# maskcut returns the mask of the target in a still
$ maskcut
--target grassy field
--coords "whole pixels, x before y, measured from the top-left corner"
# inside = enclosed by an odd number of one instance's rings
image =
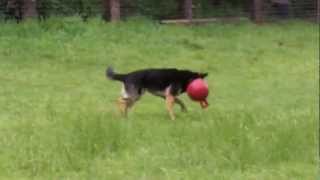
[[[33,22],[0,24],[0,179],[69,179],[80,180],[84,179],[169,180],[219,179],[268,180],[282,179],[295,180],[315,179],[318,173],[318,104],[319,86],[318,42],[317,25],[306,22],[291,22],[258,26],[247,22],[228,24],[220,23],[195,27],[171,26],[160,25],[147,20],[135,19],[117,24],[107,24],[99,20],[92,20],[85,24],[74,18],[61,20],[54,19],[41,23]],[[162,99],[147,95],[138,102],[127,119],[121,117],[115,105],[121,87],[120,83],[106,80],[104,73],[107,65],[113,65],[116,71],[123,72],[150,67],[176,67],[209,72],[208,81],[210,87],[209,106],[208,110],[201,110],[199,104],[193,102],[184,94],[182,98],[188,106],[188,112],[184,113],[176,106],[177,121],[170,121]]]

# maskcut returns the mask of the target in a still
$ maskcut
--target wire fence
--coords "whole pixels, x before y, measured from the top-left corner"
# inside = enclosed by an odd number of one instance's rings
[[[15,20],[20,21],[27,17],[37,17],[42,20],[54,16],[64,17],[67,16],[80,16],[84,21],[91,17],[101,17],[107,20],[110,19],[111,10],[109,0],[0,0],[0,20]],[[119,6],[121,19],[139,15],[146,16],[155,19],[183,19],[185,16],[185,12],[183,0],[168,0],[164,1],[152,0],[121,0]],[[260,15],[264,21],[273,21],[285,19],[292,19],[294,18],[316,20],[319,16],[319,0],[261,0]],[[255,14],[255,7],[254,0],[193,0],[192,5],[192,16],[194,19],[203,18],[224,18],[235,17],[254,18]]]

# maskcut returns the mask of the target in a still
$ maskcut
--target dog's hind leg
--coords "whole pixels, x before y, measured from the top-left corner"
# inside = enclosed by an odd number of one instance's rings
[[[128,113],[129,108],[133,106],[134,102],[135,101],[129,98],[120,97],[118,100],[118,105],[121,112],[126,118]]]
[[[165,92],[165,94],[166,106],[169,113],[171,119],[174,120],[175,120],[175,116],[173,110],[173,109],[175,102],[175,98],[176,100],[175,95],[174,97],[171,93],[171,87],[168,87]]]
[[[141,96],[141,92],[139,95],[139,89],[138,89],[131,85],[127,84],[122,87],[121,96],[118,100],[119,110],[120,108],[121,113],[127,117],[128,112],[129,110],[140,97]]]
[[[166,106],[169,113],[171,119],[174,120],[175,120],[175,116],[173,111],[173,107],[175,102],[175,97],[173,96],[166,96]]]

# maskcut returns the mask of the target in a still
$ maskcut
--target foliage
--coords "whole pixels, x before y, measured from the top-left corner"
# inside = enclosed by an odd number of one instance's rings
[[[51,15],[56,15],[63,16],[70,15],[91,16],[101,15],[103,10],[103,2],[100,0],[37,0],[37,7],[40,14]],[[183,1],[173,0],[160,1],[156,0],[121,0],[122,6],[126,10],[125,8],[130,8],[137,14],[143,15],[157,19],[161,18],[176,17],[181,17],[183,13],[179,3]],[[207,0],[195,0],[193,4],[197,12],[201,12],[206,13],[212,11],[212,3]],[[227,6],[227,9],[231,12],[233,8],[244,6],[239,1],[235,0],[227,1],[228,2],[223,1],[225,10]],[[5,7],[7,0],[0,0],[0,12],[4,12],[6,7]],[[224,13],[221,10],[220,13]]]
[[[182,12],[177,12],[178,10],[178,2],[175,0],[168,0],[164,1],[154,0],[137,0],[135,1],[138,11],[138,13],[152,17],[160,19],[167,17],[173,16],[178,14]]]
[[[78,15],[85,19],[94,16],[101,16],[104,12],[104,1],[100,0],[37,0],[37,8],[40,15],[47,16],[53,15],[58,16],[63,16]],[[137,15],[138,14],[157,19],[168,18],[177,18],[182,17],[183,13],[182,8],[183,0],[168,0],[164,1],[154,0],[121,0],[122,16],[130,16],[133,14]],[[242,15],[249,11],[252,1],[246,0],[193,0],[194,16],[197,17],[230,16]],[[290,0],[292,15],[297,16],[310,16],[310,14],[315,12],[316,2],[315,0]],[[6,4],[8,0],[0,0],[0,19],[6,9]],[[267,0],[265,9],[270,13],[273,13],[272,7],[269,8],[271,0]]]

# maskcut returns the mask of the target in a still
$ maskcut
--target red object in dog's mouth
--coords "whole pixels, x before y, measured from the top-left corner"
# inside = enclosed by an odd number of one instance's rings
[[[201,107],[203,108],[207,108],[209,104],[208,103],[206,99],[209,93],[208,86],[206,82],[203,79],[199,78],[198,78],[189,83],[188,87],[187,88],[187,93],[188,95],[192,100],[200,102]]]

